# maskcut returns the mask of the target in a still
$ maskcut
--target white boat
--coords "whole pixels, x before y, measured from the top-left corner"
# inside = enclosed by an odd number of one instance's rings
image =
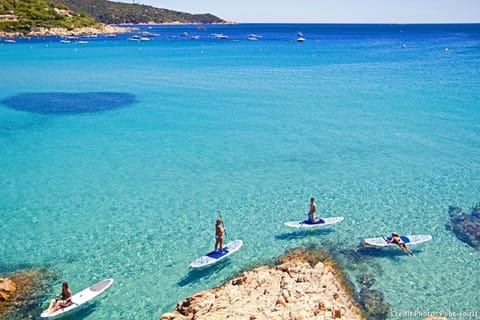
[[[6,43],[16,43],[16,40],[13,38],[7,38],[7,39],[3,41]]]
[[[257,37],[249,36],[247,39],[247,40],[252,41],[256,41],[259,39]]]
[[[144,31],[140,33],[142,34],[142,36],[146,37],[150,37],[150,38],[152,37],[159,36],[159,34],[149,32],[145,31]]]
[[[222,39],[224,40],[229,38],[228,36],[223,34],[224,33],[221,33],[217,34],[213,34],[213,37],[216,39]]]
[[[195,35],[190,38],[194,40],[198,40],[201,38],[199,37],[201,36]]]
[[[134,35],[130,37],[126,40],[131,41],[139,41],[141,37],[138,35]]]
[[[301,37],[299,37],[295,40],[298,42],[304,42],[305,40],[305,38]]]

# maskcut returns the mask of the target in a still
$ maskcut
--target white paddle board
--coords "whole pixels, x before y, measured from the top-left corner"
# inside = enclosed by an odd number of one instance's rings
[[[214,264],[223,259],[227,257],[235,252],[240,249],[243,244],[243,240],[235,240],[224,245],[223,251],[221,254],[220,250],[213,251],[192,261],[189,268],[199,268],[207,266]]]
[[[315,228],[322,227],[335,224],[340,222],[344,220],[344,217],[325,217],[327,218],[322,218],[318,221],[314,223],[307,221],[309,220],[284,222],[285,225],[289,227],[296,228]]]
[[[46,310],[41,313],[40,318],[53,318],[62,316],[76,309],[97,296],[103,292],[107,289],[114,283],[114,279],[110,279],[106,279],[95,284],[79,292],[72,296],[71,301],[72,302],[69,306],[61,308],[53,313],[48,313]]]
[[[408,245],[413,245],[423,243],[432,240],[432,236],[430,235],[402,235],[400,237],[403,242]],[[395,246],[398,245],[394,243],[390,243],[385,240],[386,239],[391,240],[391,237],[385,237],[385,239],[383,237],[379,237],[377,238],[369,238],[364,240],[367,245],[369,245],[379,247]]]

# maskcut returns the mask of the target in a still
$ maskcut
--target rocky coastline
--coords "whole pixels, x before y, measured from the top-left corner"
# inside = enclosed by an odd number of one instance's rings
[[[307,253],[296,250],[280,258],[280,264],[272,266],[262,266],[253,270],[244,272],[219,287],[199,292],[178,303],[173,312],[163,314],[160,319],[165,320],[210,319],[273,319],[346,319],[353,320],[366,318],[361,308],[354,299],[353,290],[335,262],[328,260],[318,261]]]
[[[94,27],[86,27],[78,28],[70,30],[65,28],[45,28],[39,27],[33,28],[28,34],[24,34],[17,32],[8,32],[0,31],[0,37],[37,37],[60,36],[75,36],[103,34],[114,34],[129,33],[138,29],[134,27],[121,27],[114,25],[109,25],[101,24]]]
[[[138,24],[125,24],[121,26],[113,25],[101,24],[94,27],[83,27],[70,30],[65,28],[50,28],[34,27],[29,33],[25,34],[18,32],[10,32],[0,31],[0,38],[19,37],[37,37],[60,36],[84,36],[102,34],[116,34],[129,33],[138,31]],[[183,25],[203,25],[200,23],[189,23],[177,22],[159,23],[151,22],[143,25],[147,25],[151,26],[156,25],[174,26]],[[209,25],[222,25],[237,24],[237,22],[230,21],[226,21],[221,23],[212,23]]]
[[[376,279],[367,274],[359,275],[356,280],[362,289],[357,293],[354,286],[330,255],[329,251],[301,247],[288,252],[273,262],[239,274],[221,286],[196,293],[177,303],[175,310],[161,315],[160,320],[244,319],[268,320],[279,319],[326,320],[337,319],[360,320],[383,320],[387,318],[389,307],[383,300],[383,294],[379,291],[371,288]],[[38,303],[45,300],[45,294],[51,289],[49,285],[57,280],[54,271],[46,269],[24,269],[0,278],[0,319],[23,319],[36,318],[45,306]],[[446,320],[446,318],[427,317],[426,320]]]

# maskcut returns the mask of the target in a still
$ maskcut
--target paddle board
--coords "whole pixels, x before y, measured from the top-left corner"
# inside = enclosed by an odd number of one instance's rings
[[[289,227],[298,228],[315,228],[335,224],[344,220],[344,217],[329,217],[325,218],[321,218],[321,220],[315,223],[312,223],[307,220],[300,221],[296,221],[284,222],[285,225]]]
[[[236,240],[225,244],[223,250],[223,254],[219,250],[213,251],[192,261],[189,268],[199,268],[207,266],[214,264],[223,259],[227,257],[235,252],[240,249],[243,244],[243,240]]]
[[[47,311],[43,311],[40,316],[42,318],[53,318],[62,316],[76,309],[97,296],[103,292],[107,289],[114,283],[114,279],[106,279],[95,284],[79,292],[72,296],[71,300],[72,304],[66,307],[62,308],[52,313],[48,313]]]
[[[400,237],[401,239],[405,244],[412,245],[423,243],[432,240],[432,236],[430,235],[401,235]],[[393,243],[389,243],[382,238],[383,237],[380,237],[376,238],[369,238],[364,240],[364,242],[368,245],[379,247],[395,246],[398,244]],[[391,237],[386,237],[386,239],[391,240]]]

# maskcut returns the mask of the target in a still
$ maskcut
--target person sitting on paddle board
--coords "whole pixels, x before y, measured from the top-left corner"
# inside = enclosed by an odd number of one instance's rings
[[[312,224],[322,222],[322,219],[319,217],[315,217],[316,209],[315,197],[311,197],[310,200],[310,209],[308,213],[308,222]]]
[[[216,227],[216,233],[215,240],[216,238],[215,247],[215,251],[217,251],[217,248],[220,248],[220,252],[223,253],[223,239],[224,229],[222,225],[223,222],[220,218],[216,220],[216,224],[215,229]]]
[[[406,245],[401,239],[397,232],[392,232],[391,239],[384,238],[384,240],[388,243],[392,243],[396,244],[406,253],[410,255],[413,255],[413,253]]]
[[[62,284],[62,293],[56,295],[62,298],[60,299],[55,299],[51,300],[50,304],[47,310],[49,314],[53,313],[60,309],[68,306],[72,304],[71,297],[72,297],[72,293],[68,286],[68,284],[65,280]]]

